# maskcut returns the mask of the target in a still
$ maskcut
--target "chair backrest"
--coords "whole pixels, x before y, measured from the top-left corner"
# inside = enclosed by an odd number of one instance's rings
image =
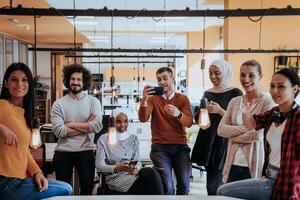
[[[41,126],[40,127],[40,131],[43,143],[55,143],[59,140],[58,139],[53,133],[52,124],[45,124]]]
[[[100,185],[97,190],[97,195],[123,195],[127,193],[123,192],[122,192],[109,189],[109,188],[106,182],[106,175],[98,172],[98,176],[99,176],[101,181]]]
[[[101,131],[99,133],[95,134],[94,141],[95,144],[97,144],[97,142],[100,136],[103,134],[107,133],[109,128],[109,121],[110,115],[103,115],[102,117],[102,121],[103,127]]]
[[[30,152],[33,158],[36,162],[37,164],[43,172],[46,177],[47,173],[45,166],[46,166],[46,157],[45,146],[43,143],[42,146],[36,149],[30,149]]]

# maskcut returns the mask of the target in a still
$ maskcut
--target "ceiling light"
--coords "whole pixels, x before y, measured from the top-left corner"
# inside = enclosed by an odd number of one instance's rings
[[[149,43],[167,43],[169,41],[165,40],[149,40]]]
[[[9,18],[11,19],[7,19],[12,23],[15,24],[19,22],[19,20],[13,18]]]
[[[190,18],[188,17],[166,17],[162,19],[171,20],[187,20]]]
[[[75,24],[76,25],[98,25],[98,23],[93,21],[75,21]],[[72,21],[71,22],[73,25],[74,23],[73,21]]]
[[[161,27],[168,26],[180,26],[184,25],[185,22],[183,21],[178,21],[180,22],[176,21],[169,21],[163,22],[165,21],[161,21],[157,23],[156,24],[156,25]]]
[[[96,17],[94,16],[77,16],[76,19],[94,19]]]
[[[17,26],[24,29],[29,30],[30,30],[30,25],[28,24],[18,24],[15,26]]]
[[[45,35],[47,33],[43,32],[38,32],[35,34],[40,35]]]
[[[97,35],[93,36],[95,35],[89,35],[85,36],[92,40],[95,39],[104,39],[105,40],[106,39],[107,41],[108,37],[107,36],[103,36]]]
[[[161,36],[154,36],[149,39],[151,40],[168,40],[171,38],[167,36],[166,37],[162,36]]]
[[[91,39],[92,42],[107,43],[111,40],[106,39],[108,40],[102,39]]]

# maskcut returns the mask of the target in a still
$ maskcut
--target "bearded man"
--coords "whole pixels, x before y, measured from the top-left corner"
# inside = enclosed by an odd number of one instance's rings
[[[94,143],[94,134],[98,133],[102,128],[102,115],[100,103],[98,99],[84,92],[90,88],[92,80],[92,75],[87,69],[80,65],[75,64],[66,67],[62,70],[64,76],[63,80],[65,87],[68,88],[69,93],[61,98],[55,101],[52,107],[51,118],[51,122],[53,126],[53,133],[57,136],[58,140],[53,159],[53,164],[57,179],[71,184],[73,169],[74,166],[78,172],[80,183],[80,195],[91,195],[93,189],[95,169],[95,156],[94,154],[96,147]]]

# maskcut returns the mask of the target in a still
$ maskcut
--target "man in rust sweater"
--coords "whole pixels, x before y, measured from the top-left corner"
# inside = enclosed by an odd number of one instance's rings
[[[155,93],[153,87],[145,86],[139,110],[139,119],[142,123],[148,121],[151,115],[151,125],[152,139],[151,152],[150,156],[153,162],[155,168],[159,170],[164,186],[165,194],[170,195],[175,194],[175,190],[173,184],[172,173],[172,169],[174,169],[177,182],[176,191],[176,195],[186,195],[189,193],[190,183],[190,149],[187,144],[187,139],[185,129],[185,127],[190,127],[192,124],[192,115],[190,102],[186,96],[180,93],[175,92],[173,87],[175,79],[172,70],[167,67],[162,67],[157,70],[156,75],[159,87],[163,87],[163,95],[154,95]]]

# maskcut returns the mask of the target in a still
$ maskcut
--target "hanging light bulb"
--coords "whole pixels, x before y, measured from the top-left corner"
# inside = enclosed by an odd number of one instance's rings
[[[205,68],[205,58],[202,58],[201,61],[201,67],[200,65],[201,70],[204,70]]]
[[[143,88],[144,88],[146,84],[145,73],[145,64],[143,64],[143,73],[142,82]]]
[[[133,66],[133,82],[134,86],[136,83],[135,70],[135,66]]]
[[[136,111],[139,111],[140,107],[140,98],[139,95],[136,99],[136,107],[135,105]]]
[[[146,81],[144,76],[142,80],[144,81],[142,81],[143,89],[146,85]]]
[[[35,116],[33,119],[32,124],[32,128],[33,126],[32,131],[30,147],[34,149],[35,149],[39,148],[42,144],[42,142],[39,128],[40,124],[40,122],[39,118]]]
[[[117,146],[118,142],[117,134],[114,121],[114,117],[110,117],[109,122],[110,128],[109,126],[108,135],[108,144],[110,148],[115,148]]]
[[[93,94],[96,95],[98,94],[98,90],[96,86],[95,87],[93,91]]]
[[[111,127],[109,128],[108,137],[108,144],[110,148],[115,148],[117,146],[118,142],[117,134],[116,129],[115,127]]]
[[[201,129],[206,129],[210,127],[210,123],[209,114],[207,108],[208,103],[207,98],[205,98],[205,97],[201,99],[200,104],[199,112],[198,125],[199,125]]]

